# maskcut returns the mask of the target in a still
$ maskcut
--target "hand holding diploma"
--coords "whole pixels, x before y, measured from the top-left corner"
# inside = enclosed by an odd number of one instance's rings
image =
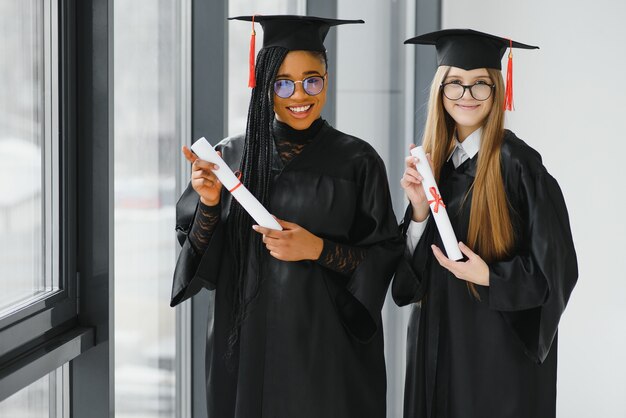
[[[457,240],[451,225],[432,172],[432,162],[429,155],[425,155],[422,148],[410,145],[411,156],[406,158],[406,168],[401,183],[413,208],[413,220],[419,222],[425,220],[431,210],[450,259],[435,245],[431,246],[433,253],[440,265],[448,270],[458,278],[480,285],[489,286],[489,268],[482,258],[463,243],[456,244]],[[454,261],[462,258],[461,251],[467,257],[467,261]],[[445,213],[445,219],[440,219]],[[428,164],[423,163],[428,160]]]
[[[263,236],[262,241],[270,253],[271,256],[279,260],[286,261],[317,260],[320,257],[324,244],[323,240],[297,224],[277,219],[277,220],[284,230],[278,231],[256,225],[252,226],[254,230]]]
[[[216,152],[211,144],[203,137],[191,145],[191,150],[202,160],[208,163],[207,167],[209,168],[219,181],[232,195],[249,215],[261,226],[282,231],[282,228],[278,222],[245,186],[241,183],[239,179],[230,169],[226,163],[222,160],[221,155]],[[212,191],[208,190],[203,190],[208,197],[212,196]],[[208,177],[202,177],[202,185],[210,186],[204,182]],[[216,201],[219,203],[219,196]]]
[[[208,206],[216,206],[220,201],[220,196],[222,184],[212,170],[220,168],[216,165],[200,159],[186,146],[182,146],[182,151],[185,157],[192,165],[191,184],[200,197],[202,203]],[[220,157],[221,153],[217,152]]]
[[[414,199],[416,199],[418,216],[421,215],[419,211],[424,211],[425,202],[429,206],[437,226],[440,235],[443,242],[446,253],[451,260],[459,260],[463,258],[453,229],[446,211],[445,205],[438,188],[430,165],[422,147],[411,147],[410,152],[415,161],[415,172],[409,172],[415,180],[412,184],[421,184],[422,188],[421,194],[414,190],[416,186],[412,188],[415,193]],[[414,220],[416,209],[414,206]],[[407,171],[412,168],[407,166]]]
[[[433,245],[431,247],[434,255],[441,266],[445,268],[458,278],[472,283],[484,286],[489,286],[489,268],[482,258],[461,242],[459,247],[463,253],[468,259],[467,261],[455,261],[448,259],[437,246]]]
[[[422,222],[428,217],[430,210],[427,197],[422,186],[423,176],[416,170],[416,162],[417,158],[411,155],[405,158],[405,171],[400,183],[404,190],[411,204],[413,211],[412,220],[416,222]],[[416,147],[412,143],[409,149],[411,150]],[[432,163],[429,159],[429,163],[432,168]]]

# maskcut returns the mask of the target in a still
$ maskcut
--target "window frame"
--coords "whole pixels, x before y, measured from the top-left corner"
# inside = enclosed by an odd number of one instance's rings
[[[43,175],[42,196],[44,235],[44,240],[42,244],[44,289],[56,286],[57,290],[43,290],[44,294],[30,297],[22,301],[17,302],[2,311],[3,315],[0,319],[0,330],[7,328],[13,324],[44,310],[48,306],[66,297],[62,290],[67,287],[61,283],[61,277],[58,259],[60,239],[59,231],[60,215],[55,209],[59,207],[59,134],[58,130],[59,78],[59,46],[58,39],[59,23],[58,0],[42,0],[43,10],[42,28],[43,40],[42,45],[44,49],[42,53],[43,79],[44,92],[42,96],[44,108],[43,129]],[[9,310],[8,314],[3,313]]]
[[[76,316],[76,300],[74,296],[75,281],[61,261],[60,255],[69,253],[68,242],[63,239],[61,224],[67,225],[69,219],[66,215],[67,205],[61,205],[64,197],[60,195],[61,172],[65,169],[61,155],[65,141],[59,129],[61,72],[59,67],[62,48],[59,42],[60,36],[60,14],[58,0],[43,0],[44,10],[43,28],[44,62],[44,143],[43,148],[44,165],[43,198],[45,234],[43,248],[44,270],[44,281],[46,288],[54,284],[58,289],[15,304],[12,312],[0,319],[0,360],[15,351],[69,321]]]
[[[82,70],[76,68],[76,13],[77,5],[75,0],[42,0],[44,7],[44,60],[44,136],[44,173],[43,202],[45,208],[44,281],[47,288],[53,283],[59,290],[54,290],[31,303],[16,304],[16,310],[0,319],[0,401],[71,361],[94,346],[96,331],[91,321],[82,319],[80,308],[81,297],[78,264],[78,233],[80,225],[93,230],[95,222],[89,225],[81,225],[78,208],[80,189],[77,185],[77,174],[82,174],[78,166],[80,161],[76,137],[78,116],[76,112],[77,73]]]

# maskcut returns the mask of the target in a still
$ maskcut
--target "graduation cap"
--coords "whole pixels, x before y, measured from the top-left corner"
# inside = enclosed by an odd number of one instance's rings
[[[255,37],[254,22],[260,23],[264,31],[263,40],[263,48],[274,47],[282,47],[290,50],[301,50],[325,52],[326,50],[323,43],[331,27],[344,24],[366,23],[362,20],[347,20],[323,18],[311,16],[287,15],[256,15],[252,16],[241,16],[227,18],[231,20],[239,20],[252,22],[252,31],[250,45],[250,70],[249,87],[255,87],[254,65],[255,51]]]
[[[505,38],[469,29],[446,29],[425,34],[406,40],[404,44],[412,44],[435,45],[437,52],[437,60],[438,66],[447,65],[469,70],[480,68],[489,68],[501,70],[501,60],[507,48],[509,48],[505,102],[505,110],[513,110],[513,78],[512,48],[531,49],[539,49],[539,47],[525,44]]]

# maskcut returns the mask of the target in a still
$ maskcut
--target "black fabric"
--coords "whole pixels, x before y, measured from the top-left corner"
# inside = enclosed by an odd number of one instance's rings
[[[508,418],[555,417],[556,401],[557,329],[559,321],[577,279],[577,261],[570,230],[567,210],[559,186],[543,166],[539,154],[510,132],[506,131],[501,154],[501,160],[505,189],[513,215],[516,243],[512,258],[490,263],[490,287],[477,286],[481,299],[477,300],[469,292],[465,281],[461,281],[438,264],[429,245],[434,243],[443,249],[441,239],[431,216],[413,255],[405,254],[399,265],[392,287],[393,299],[400,305],[413,304],[412,322],[408,333],[405,405],[404,418],[457,418]],[[455,170],[451,162],[446,163],[442,169],[439,187],[457,238],[466,243],[471,197],[471,186],[474,180],[478,155]],[[410,207],[400,230],[406,234],[411,213]],[[462,203],[468,191],[470,197]]]
[[[213,206],[208,206],[199,201],[194,221],[189,234],[189,238],[190,244],[195,251],[200,254],[204,253],[210,242],[210,239],[217,224],[219,222],[221,210],[219,205]]]
[[[446,29],[425,34],[406,40],[404,44],[412,44],[435,45],[437,52],[437,62],[438,66],[446,65],[469,70],[480,68],[491,68],[501,70],[501,61],[504,54],[511,44],[509,39],[500,37],[469,29]],[[539,47],[512,41],[513,48],[536,49]]]
[[[324,47],[323,43],[331,27],[344,24],[364,23],[364,20],[347,20],[323,18],[311,16],[285,15],[255,15],[254,21],[260,23],[263,29],[263,47],[281,47],[291,50],[301,50],[325,52],[326,48]],[[251,22],[253,20],[253,16],[240,16],[227,18],[230,20],[239,20]]]
[[[297,130],[284,123],[274,119],[272,127],[272,130],[277,151],[284,165],[288,164],[293,158],[301,153],[307,145],[311,143],[324,124],[323,118],[319,118],[306,129],[302,130]]]
[[[262,287],[241,327],[239,348],[229,364],[224,358],[230,321],[232,289],[232,254],[224,226],[227,222],[231,196],[224,191],[221,198],[222,214],[205,254],[196,255],[193,251],[181,251],[174,277],[171,305],[180,303],[202,288],[214,289],[214,305],[209,307],[213,318],[209,325],[207,352],[208,409],[210,418],[253,418],[386,417],[386,381],[381,310],[389,283],[402,251],[403,244],[392,209],[384,165],[372,147],[365,142],[337,131],[324,122],[316,137],[300,154],[284,166],[275,148],[273,156],[273,181],[269,209],[277,217],[300,225],[323,239],[363,249],[366,255],[351,276],[347,277],[312,261],[282,262],[264,253],[261,260],[250,258],[247,273],[252,278],[260,268]],[[199,202],[187,189],[177,207],[177,228],[184,250],[190,240],[185,238]],[[238,170],[243,148],[243,136],[224,139],[217,147],[230,168]]]
[[[287,165],[292,159],[301,153],[307,145],[311,143],[317,134],[324,125],[323,119],[319,118],[306,129],[302,130],[294,129],[288,125],[275,119],[273,123],[273,131],[276,148],[283,165]],[[324,238],[323,250],[317,262],[325,267],[347,276],[351,276],[357,268],[361,261],[365,258],[366,250],[364,249],[334,242]]]

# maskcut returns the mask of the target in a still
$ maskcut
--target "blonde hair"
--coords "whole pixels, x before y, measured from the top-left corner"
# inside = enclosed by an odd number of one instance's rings
[[[467,245],[487,262],[505,258],[514,246],[514,233],[500,165],[501,146],[504,135],[504,107],[505,89],[501,71],[493,69],[486,69],[495,87],[491,110],[484,121],[475,180],[470,189],[472,194]],[[454,147],[453,137],[455,129],[455,122],[445,110],[440,87],[450,70],[450,66],[440,66],[437,71],[431,86],[427,118],[423,138],[424,151],[431,154],[435,178],[439,181],[441,169]],[[474,284],[468,282],[468,288],[475,297],[480,299]]]

